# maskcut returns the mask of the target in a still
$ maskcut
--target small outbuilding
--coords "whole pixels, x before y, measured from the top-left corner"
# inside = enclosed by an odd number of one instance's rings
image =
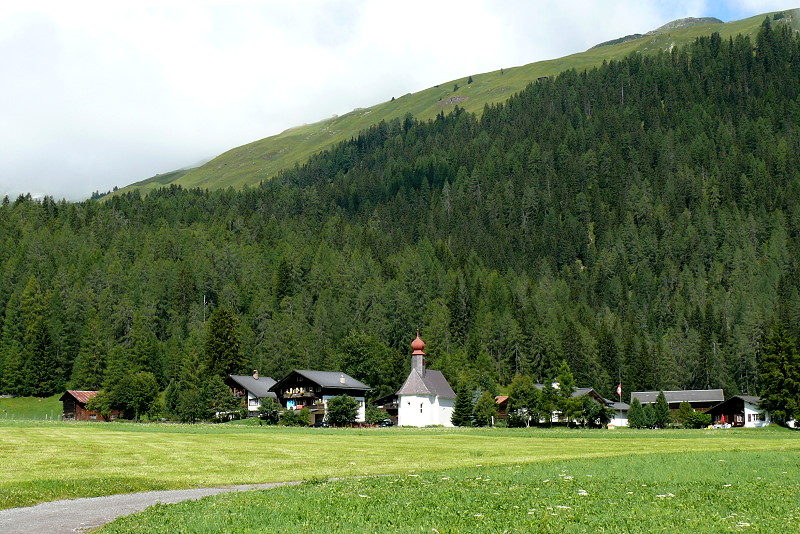
[[[763,427],[769,425],[771,420],[768,412],[761,407],[761,397],[745,395],[736,395],[725,401],[720,403],[705,412],[711,416],[715,425],[730,425],[734,427],[745,427],[754,428]]]
[[[100,414],[86,409],[86,405],[88,401],[99,393],[98,391],[72,390],[67,390],[59,399],[63,404],[62,420],[67,421],[104,421],[116,419],[119,415],[119,411],[113,411],[107,418]]]

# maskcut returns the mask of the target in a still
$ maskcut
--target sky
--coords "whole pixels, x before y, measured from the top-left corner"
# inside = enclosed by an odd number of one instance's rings
[[[14,198],[21,193],[79,200],[159,174],[198,164],[232,148],[287,130],[465,76],[565,56],[617,37],[649,31],[677,18],[713,16],[727,22],[766,12],[795,7],[786,0],[703,1],[699,0],[462,0],[456,1],[312,0],[216,2],[159,0],[47,1],[28,0],[0,4],[0,194]]]

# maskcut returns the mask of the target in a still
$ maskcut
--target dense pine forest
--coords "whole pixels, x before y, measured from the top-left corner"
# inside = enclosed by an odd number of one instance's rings
[[[566,359],[578,386],[591,386],[610,397],[620,381],[625,391],[724,387],[726,394],[759,393],[758,355],[770,328],[779,322],[797,340],[800,330],[800,38],[788,28],[765,24],[756,39],[705,37],[687,47],[649,56],[633,55],[586,72],[569,71],[537,83],[478,117],[458,109],[426,123],[411,118],[378,125],[255,188],[212,192],[169,187],[142,197],[135,193],[77,203],[22,197],[3,201],[0,214],[0,393],[48,395],[66,388],[95,389],[124,375],[151,373],[161,390],[172,384],[197,384],[205,367],[208,319],[219,309],[233,316],[242,355],[229,370],[280,377],[292,368],[343,370],[385,393],[399,387],[408,371],[409,344],[420,327],[431,367],[441,369],[453,384],[472,379],[489,391],[509,383],[518,372],[546,382]]]

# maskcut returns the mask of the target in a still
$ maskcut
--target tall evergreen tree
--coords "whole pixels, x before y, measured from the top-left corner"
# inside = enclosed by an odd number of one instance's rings
[[[659,428],[663,428],[670,424],[670,410],[663,391],[659,391],[656,400],[654,408],[654,419],[653,424]]]
[[[634,398],[631,403],[628,413],[628,427],[636,429],[647,427],[647,423],[644,410],[638,398]]]
[[[771,329],[764,341],[759,362],[759,371],[760,389],[763,405],[769,412],[773,420],[782,425],[793,418],[800,417],[800,356],[798,352],[796,340],[790,336],[782,322],[777,322]]]
[[[239,335],[239,328],[237,319],[231,310],[223,306],[214,310],[209,320],[204,348],[205,356],[205,369],[208,374],[223,377],[233,373],[244,372],[244,362]]]
[[[474,409],[473,400],[474,390],[465,384],[461,384],[457,390],[453,413],[451,419],[452,424],[458,427],[473,426],[473,411]]]

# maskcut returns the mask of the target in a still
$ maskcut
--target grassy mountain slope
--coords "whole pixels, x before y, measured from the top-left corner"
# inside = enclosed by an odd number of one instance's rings
[[[584,70],[599,65],[605,60],[619,59],[633,52],[650,53],[671,48],[692,41],[700,36],[718,32],[724,39],[738,34],[755,35],[767,14],[762,14],[746,19],[725,23],[698,24],[653,34],[614,45],[608,45],[560,58],[532,63],[524,66],[473,75],[473,83],[467,84],[468,77],[448,81],[433,87],[386,102],[311,124],[293,128],[276,135],[229,150],[203,165],[184,173],[167,173],[121,188],[118,193],[139,189],[142,193],[174,183],[190,189],[196,187],[214,189],[230,187],[239,188],[269,179],[280,170],[305,161],[308,157],[381,121],[404,117],[408,113],[422,120],[433,118],[440,112],[448,112],[457,105],[471,112],[480,113],[486,104],[502,102],[541,76],[552,76],[569,69]],[[782,21],[800,28],[800,9],[786,11]],[[460,87],[453,91],[455,83]]]

